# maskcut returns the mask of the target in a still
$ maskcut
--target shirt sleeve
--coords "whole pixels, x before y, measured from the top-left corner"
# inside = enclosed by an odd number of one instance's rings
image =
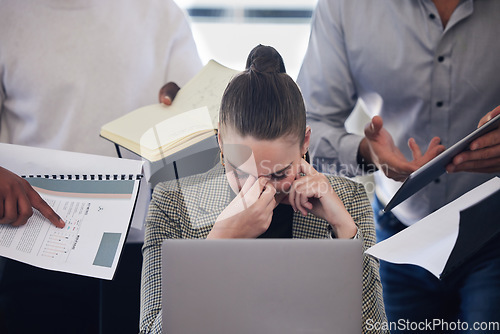
[[[350,176],[360,174],[355,167],[357,166],[356,157],[361,137],[347,132],[344,125],[355,105],[358,97],[355,85],[349,66],[348,54],[346,50],[342,24],[342,10],[340,1],[319,0],[313,16],[309,43],[301,69],[297,80],[303,94],[306,103],[308,124],[312,129],[312,134],[310,151],[315,167],[323,172],[330,173],[335,172]]]
[[[185,13],[172,1],[169,14],[171,21],[169,32],[166,31],[165,34],[171,34],[169,48],[169,57],[166,69],[165,83],[170,82],[175,82],[181,87],[187,83],[191,78],[201,70],[202,64],[195,42],[190,25]]]

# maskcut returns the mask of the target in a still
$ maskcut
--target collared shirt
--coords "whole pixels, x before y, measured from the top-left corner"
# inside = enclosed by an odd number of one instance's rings
[[[412,136],[424,152],[432,137],[439,136],[444,147],[449,147],[476,128],[480,118],[500,104],[500,50],[498,17],[500,13],[500,0],[462,0],[453,13],[446,27],[442,25],[438,11],[431,0],[319,0],[313,19],[309,46],[298,79],[308,109],[308,122],[312,129],[311,153],[314,165],[323,172],[334,172],[349,175],[359,174],[362,170],[357,170],[356,155],[362,137],[347,133],[343,125],[359,98],[369,116],[379,115],[383,117],[385,127],[392,135],[395,143],[408,159],[413,159],[407,143]],[[443,176],[394,209],[394,214],[408,226],[492,177],[492,174],[457,173]],[[380,171],[375,176],[377,187],[376,192],[382,202],[387,203],[401,184],[385,177]]]

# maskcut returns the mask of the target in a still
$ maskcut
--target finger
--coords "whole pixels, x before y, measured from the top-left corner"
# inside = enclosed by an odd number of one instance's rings
[[[245,197],[250,196],[248,197],[255,198],[259,198],[261,195],[265,187],[269,180],[267,178],[263,177],[259,177],[256,182],[255,181],[245,195]]]
[[[257,180],[253,175],[249,175],[245,181],[245,182],[241,188],[240,192],[241,196],[244,196],[249,190],[256,182]]]
[[[472,142],[469,149],[473,151],[482,149],[496,145],[500,145],[500,128],[497,128],[497,129],[487,133],[483,135],[477,139]]]
[[[308,199],[306,193],[305,195],[304,188],[304,180],[301,180],[296,183],[294,189],[295,187],[295,193],[293,201],[294,201],[294,205],[297,211],[300,211],[305,217],[307,214],[309,209],[310,208],[304,204],[308,202]]]
[[[315,170],[313,166],[303,159],[302,158],[299,166],[298,175],[299,175],[297,178],[301,175],[299,174],[302,173],[306,175],[315,175],[319,173],[319,172]]]
[[[496,108],[482,117],[478,124],[478,128],[479,127],[483,125],[490,120],[500,114],[500,106],[497,106]]]
[[[267,204],[271,202],[274,202],[275,204],[275,198],[276,190],[274,186],[272,184],[268,183],[266,184],[265,184],[264,188],[259,198],[261,201]]]
[[[369,124],[368,123],[364,130],[365,135],[368,139],[373,140],[379,133],[383,126],[383,121],[381,117],[379,116],[374,116]]]
[[[28,193],[29,198],[31,202],[31,205],[35,208],[56,227],[63,228],[65,225],[64,221],[53,210],[40,196],[35,190],[31,189]]]
[[[271,222],[274,210],[278,204],[274,198],[274,196],[272,197],[266,205],[264,209],[264,212],[268,212],[269,214],[269,223]]]
[[[495,163],[500,157],[500,145],[474,151],[466,151],[461,153],[454,157],[451,164],[447,166],[447,170],[450,174],[452,172],[465,171],[484,172],[484,170],[490,170],[492,169],[497,172],[500,171],[500,165]]]
[[[3,220],[4,214],[4,199],[2,198],[0,198],[0,222],[2,218]]]
[[[289,189],[288,194],[288,200],[294,211],[295,213],[297,210],[297,208],[295,204],[295,199],[297,195],[296,188],[296,186],[300,183],[297,181],[301,179],[301,178],[299,173],[298,172],[295,178],[295,179]]]
[[[452,163],[456,165],[462,164],[468,161],[479,161],[500,158],[500,144],[495,146],[489,147],[477,150],[471,151],[465,151],[461,153],[454,157]]]
[[[434,137],[430,142],[428,146],[427,150],[423,157],[425,157],[424,162],[427,162],[431,160],[440,154],[445,151],[446,148],[442,145],[440,144],[442,140],[438,137]]]
[[[408,145],[412,153],[413,158],[414,160],[418,159],[422,157],[422,154],[419,146],[416,142],[414,138],[410,138],[408,141]]]
[[[253,183],[248,191],[244,194],[242,199],[244,207],[247,208],[254,204],[259,198],[261,194],[264,189],[264,187],[268,181],[266,178],[260,177],[262,178],[257,179],[257,181]]]
[[[33,213],[32,204],[29,199],[26,195],[23,194],[17,197],[17,216],[16,220],[11,223],[12,226],[16,227],[24,225],[32,215]]]
[[[164,104],[167,105],[171,105],[180,88],[177,84],[173,82],[169,82],[162,87],[159,92],[159,102]]]
[[[11,195],[6,198],[4,202],[4,214],[2,218],[0,220],[0,224],[11,224],[16,221],[18,216],[17,205],[17,196],[13,195]]]
[[[457,165],[451,164],[446,167],[446,171],[449,173],[462,172],[489,173],[496,173],[500,172],[500,158],[493,158],[495,159],[481,160],[471,160]]]
[[[300,193],[300,191],[296,197],[296,206],[298,210],[299,211],[300,211],[303,216],[307,216],[308,212],[312,209],[312,205],[309,201],[309,199],[304,193]]]

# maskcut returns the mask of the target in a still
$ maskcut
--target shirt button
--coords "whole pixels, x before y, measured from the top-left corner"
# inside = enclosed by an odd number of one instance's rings
[[[433,20],[434,19],[437,17],[432,13],[430,15],[429,13],[429,18]]]
[[[440,183],[440,179],[438,178],[434,180],[434,183],[439,184]]]
[[[444,56],[439,56],[438,59],[439,62],[443,62],[444,60]]]
[[[442,107],[443,106],[443,102],[442,101],[438,101],[436,104],[437,107]]]

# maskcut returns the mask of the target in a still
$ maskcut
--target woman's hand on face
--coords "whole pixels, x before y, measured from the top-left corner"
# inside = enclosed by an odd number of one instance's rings
[[[317,171],[308,163],[302,159],[297,176],[290,189],[288,199],[294,210],[299,211],[305,216],[310,213],[329,222],[338,238],[351,238],[356,234],[357,228],[352,218],[345,208],[342,202],[333,189],[325,175]]]
[[[238,194],[228,206],[222,211],[207,238],[254,238],[265,232],[268,228],[271,222],[273,213],[276,203],[274,197],[276,190],[268,181],[268,179],[262,177],[258,179],[252,176],[249,176]]]

